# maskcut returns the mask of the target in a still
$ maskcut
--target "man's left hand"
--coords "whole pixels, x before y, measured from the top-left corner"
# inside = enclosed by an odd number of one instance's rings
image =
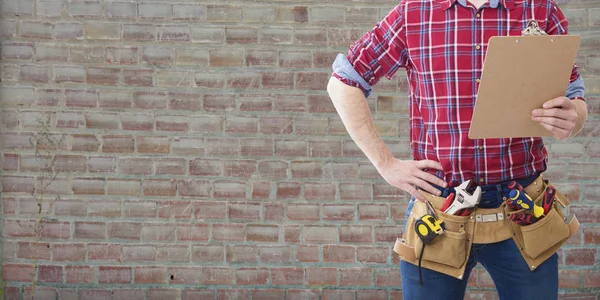
[[[543,103],[543,109],[535,109],[532,113],[532,120],[537,121],[545,128],[551,132],[556,139],[563,140],[571,137],[575,128],[578,119],[578,115],[575,104],[569,99],[565,97],[559,97]]]

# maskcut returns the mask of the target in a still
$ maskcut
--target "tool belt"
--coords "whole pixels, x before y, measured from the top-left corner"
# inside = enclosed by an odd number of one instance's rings
[[[520,226],[509,219],[510,214],[522,212],[524,210],[514,211],[509,209],[505,201],[497,208],[490,209],[484,208],[476,208],[467,216],[459,216],[443,213],[440,209],[445,199],[426,192],[420,191],[429,200],[435,210],[437,215],[445,224],[445,232],[427,245],[427,251],[421,252],[422,242],[415,232],[415,221],[427,213],[427,205],[423,202],[416,200],[406,222],[406,226],[402,238],[397,240],[393,249],[395,253],[399,255],[401,260],[417,265],[422,252],[422,267],[440,272],[462,280],[472,244],[484,244],[500,242],[512,238],[530,269],[532,271],[553,255],[579,228],[579,223],[576,217],[572,215],[565,219],[560,207],[565,207],[570,204],[566,197],[557,191],[553,206],[549,213],[537,222],[530,225]],[[546,188],[551,184],[540,175],[534,182],[524,188],[525,193],[531,197],[537,205],[541,203]]]

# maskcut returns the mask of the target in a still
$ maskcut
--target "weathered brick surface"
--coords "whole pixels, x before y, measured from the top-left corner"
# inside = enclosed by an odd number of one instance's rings
[[[343,299],[402,299],[398,261],[390,248],[401,234],[408,195],[386,183],[349,137],[325,90],[333,59],[385,15],[396,3],[390,0],[320,1],[263,0],[259,1],[122,0],[1,0],[0,44],[0,146],[4,299],[53,299]],[[600,2],[596,0],[559,1],[570,22],[570,31],[583,37],[577,61],[586,82],[590,119],[580,137],[566,141],[546,140],[551,161],[547,175],[573,202],[568,210],[578,215],[583,229],[560,250],[561,298],[594,299],[600,296],[600,172]],[[406,101],[407,83],[401,71],[393,80],[382,80],[369,100],[377,129],[397,158],[410,158]],[[496,299],[490,275],[479,267],[470,278],[468,299]],[[38,284],[35,291],[29,286],[34,279]]]

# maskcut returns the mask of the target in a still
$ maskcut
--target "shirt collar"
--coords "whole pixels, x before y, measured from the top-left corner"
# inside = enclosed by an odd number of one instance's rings
[[[499,4],[506,8],[507,9],[511,10],[514,8],[514,4],[513,0],[489,0],[489,6],[493,8],[497,8]],[[467,5],[467,0],[444,0],[442,4],[442,8],[445,10],[449,8],[456,2],[457,2],[461,5],[466,7]]]

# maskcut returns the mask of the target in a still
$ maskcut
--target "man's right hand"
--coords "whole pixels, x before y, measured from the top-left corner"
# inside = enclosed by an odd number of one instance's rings
[[[437,195],[442,194],[439,190],[431,185],[432,184],[445,188],[447,185],[445,181],[431,174],[424,171],[424,169],[434,169],[443,170],[441,164],[438,162],[430,160],[423,160],[419,161],[405,160],[405,161],[394,158],[393,159],[378,167],[377,169],[380,174],[388,183],[409,193],[418,200],[422,201],[426,201],[425,197],[420,193],[418,192],[417,188],[422,189],[432,194]]]

